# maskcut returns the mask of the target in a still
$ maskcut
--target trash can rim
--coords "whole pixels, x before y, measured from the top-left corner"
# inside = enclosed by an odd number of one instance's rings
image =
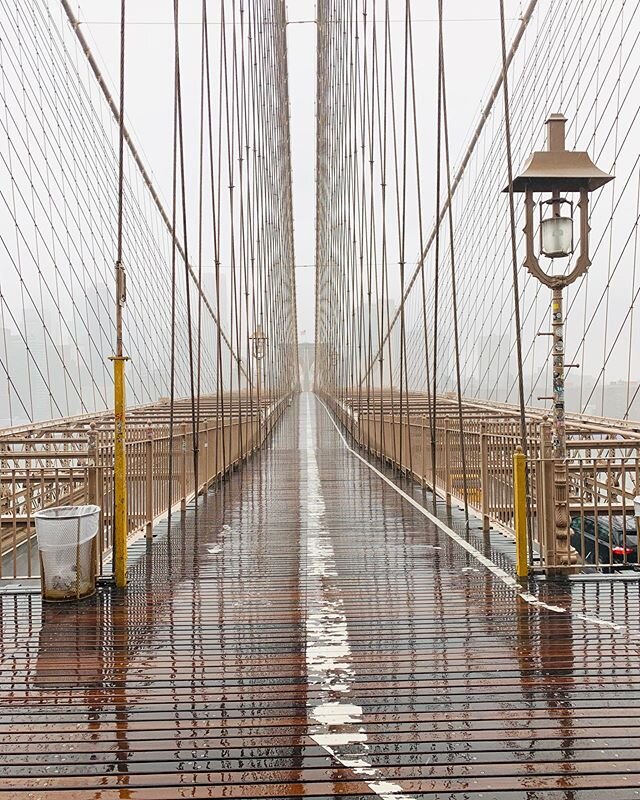
[[[91,516],[101,511],[100,507],[96,505],[84,505],[80,506],[57,506],[46,509],[42,509],[32,514],[33,519],[53,520],[62,520],[77,519]],[[76,513],[59,514],[54,512],[63,511],[70,511],[76,509]]]

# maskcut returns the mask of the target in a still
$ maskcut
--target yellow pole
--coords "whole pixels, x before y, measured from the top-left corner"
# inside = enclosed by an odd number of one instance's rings
[[[526,508],[526,458],[519,445],[513,457],[514,512],[514,520],[516,544],[516,573],[518,577],[528,577],[529,571],[527,553]]]
[[[126,460],[125,382],[125,363],[128,357],[116,356],[111,358],[114,366],[114,419],[115,423],[114,442],[114,567],[116,586],[122,588],[126,586],[127,580],[126,568],[127,564],[127,548],[128,528],[127,505]]]
[[[116,345],[115,354],[112,358],[114,369],[114,497],[113,546],[115,582],[119,589],[127,586],[127,545],[128,531],[126,453],[125,386],[125,363],[128,357],[124,356],[122,310],[126,300],[126,275],[123,262],[124,166],[124,124],[125,66],[125,0],[121,0],[120,41],[120,96],[119,129],[118,219],[117,232],[117,259],[115,264],[116,336]]]

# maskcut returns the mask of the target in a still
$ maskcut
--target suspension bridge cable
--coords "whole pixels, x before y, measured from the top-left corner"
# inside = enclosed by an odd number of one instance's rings
[[[168,535],[171,535],[171,518],[173,502],[174,460],[175,407],[176,339],[176,296],[177,274],[177,253],[178,247],[176,229],[178,193],[178,137],[179,71],[178,26],[179,0],[174,0],[174,73],[173,96],[173,134],[172,157],[172,218],[171,222],[172,240],[171,267],[171,344],[170,367],[170,402],[168,435],[169,443],[168,468],[168,506],[167,510],[168,524]]]
[[[441,73],[442,108],[446,182],[449,237],[449,255],[451,271],[451,287],[453,318],[457,402],[459,433],[459,441],[463,487],[463,497],[465,516],[468,522],[469,517],[467,464],[463,412],[461,380],[461,366],[456,283],[456,264],[453,207],[451,193],[451,166],[450,159],[448,113],[447,104],[445,57],[444,48],[444,35],[442,22],[443,10],[442,0],[439,0],[439,14],[440,18],[439,33],[439,38]]]
[[[436,165],[435,205],[436,227],[435,232],[433,321],[432,344],[432,385],[431,394],[432,410],[431,455],[432,484],[434,503],[437,471],[437,420],[438,406],[437,402],[438,352],[439,294],[440,272],[440,233],[441,227],[439,223],[442,211],[441,204],[442,118],[443,66],[442,25],[438,25],[438,32],[437,105],[436,122],[436,147],[435,151]],[[439,18],[442,14],[442,5],[440,0],[438,4]],[[445,428],[445,438],[447,433]]]
[[[80,25],[74,13],[68,0],[60,0],[65,12],[91,67],[95,77],[107,101],[116,122],[118,122],[118,110],[84,35],[80,29]],[[173,236],[170,220],[140,157],[133,141],[125,125],[124,132],[125,140],[147,187],[162,218],[169,231],[170,235]],[[194,281],[204,304],[210,314],[215,315],[203,291],[201,285],[197,283],[197,277],[192,267],[188,265],[189,272]],[[181,257],[186,260],[182,244],[176,240],[176,246]],[[234,352],[232,346],[223,331],[222,336],[227,346]]]
[[[197,467],[199,446],[197,437],[194,363],[193,342],[193,330],[191,306],[191,300],[190,269],[188,253],[188,236],[186,186],[184,147],[184,133],[183,118],[179,34],[179,0],[175,0],[174,11],[176,20],[175,29],[176,94],[178,141],[180,169],[180,183],[185,274],[186,323],[187,327],[188,359],[192,438],[192,452],[194,475],[197,476],[198,471]]]
[[[502,84],[502,72],[496,82],[481,115],[480,119],[454,178],[452,182],[452,197],[454,196],[461,181],[483,130],[489,118]],[[411,277],[407,283],[404,294],[400,300],[401,304],[405,302],[420,272],[424,267],[426,256],[435,240],[436,234],[447,208],[443,208],[435,222],[433,229]],[[510,65],[517,52],[528,25],[537,6],[538,0],[531,0],[522,15],[521,22],[507,56],[507,67]],[[381,350],[389,339],[391,330],[397,321],[400,312],[398,308],[386,331],[380,344]],[[379,356],[375,354],[374,361]],[[370,364],[368,369],[372,369]]]
[[[511,244],[514,321],[516,337],[516,349],[518,380],[518,389],[521,445],[523,453],[528,454],[527,435],[522,353],[520,302],[516,230],[515,203],[513,185],[513,172],[508,79],[508,63],[506,43],[504,0],[499,0],[501,41],[502,73],[502,83],[504,106],[504,126],[507,161],[510,235]]]

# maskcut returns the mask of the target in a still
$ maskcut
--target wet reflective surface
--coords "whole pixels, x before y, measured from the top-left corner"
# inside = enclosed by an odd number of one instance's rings
[[[527,601],[410,505],[347,451],[321,404],[304,394],[283,418],[268,449],[182,517],[178,514],[131,567],[129,592],[123,597],[105,591],[78,606],[45,606],[34,596],[1,596],[0,795],[15,798],[132,798],[268,797],[507,798],[567,800],[640,797],[640,661],[638,654],[639,583],[607,581],[539,586]]]

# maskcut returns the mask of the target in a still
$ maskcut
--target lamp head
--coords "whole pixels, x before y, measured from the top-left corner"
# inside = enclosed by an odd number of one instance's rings
[[[266,345],[268,338],[260,326],[259,326],[250,337],[249,337],[253,344],[253,354],[256,359],[260,360],[264,358],[266,351]]]
[[[591,192],[603,186],[615,178],[596,167],[587,152],[566,150],[565,144],[566,138],[566,118],[561,114],[552,114],[547,120],[547,150],[534,152],[528,160],[522,173],[513,180],[513,191],[521,193],[528,190],[545,193],[554,192],[577,192],[584,190]],[[509,185],[503,191],[508,193]]]
[[[532,153],[523,171],[503,191],[525,193],[525,234],[527,251],[524,264],[535,277],[550,288],[561,288],[568,285],[584,274],[590,265],[588,209],[589,193],[607,184],[614,178],[597,167],[586,152],[566,150],[566,118],[561,114],[552,114],[547,121],[547,150]],[[574,202],[561,195],[579,193],[578,207],[580,211],[579,254],[572,268],[557,274],[546,273],[540,266],[534,243],[534,193],[550,195],[550,199],[540,200],[540,252],[549,258],[554,259],[570,256],[574,251],[573,214]]]
[[[573,226],[573,202],[559,197],[545,201],[540,204],[540,252],[551,259],[565,257],[572,254],[574,249]],[[543,216],[543,209],[551,211],[549,216]]]

